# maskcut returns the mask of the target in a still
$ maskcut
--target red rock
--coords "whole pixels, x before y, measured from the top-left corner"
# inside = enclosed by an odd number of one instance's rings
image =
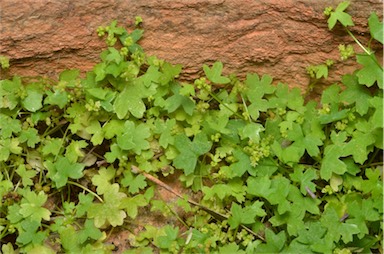
[[[310,83],[305,67],[311,64],[319,64],[328,59],[338,61],[339,57],[337,46],[341,43],[352,43],[351,39],[341,27],[329,32],[323,11],[326,6],[336,6],[341,1],[325,0],[321,1],[305,0],[187,0],[166,1],[152,0],[81,0],[77,1],[67,0],[0,0],[0,55],[10,56],[12,68],[6,74],[33,75],[47,75],[55,78],[63,69],[78,68],[84,71],[91,70],[94,64],[98,62],[99,53],[106,47],[103,40],[99,39],[95,31],[99,25],[106,25],[116,18],[120,24],[132,28],[132,21],[136,15],[142,16],[145,32],[141,44],[147,53],[184,66],[182,79],[190,81],[202,74],[202,64],[210,64],[217,60],[224,62],[224,73],[235,73],[242,77],[248,72],[255,72],[259,74],[271,74],[276,80],[304,89]],[[382,18],[382,0],[353,0],[348,10],[357,26],[350,29],[365,43],[369,38],[367,19],[373,10]],[[330,73],[329,83],[339,80],[341,75],[353,71],[357,65],[351,60],[337,65]],[[378,56],[382,56],[382,46],[376,45]]]

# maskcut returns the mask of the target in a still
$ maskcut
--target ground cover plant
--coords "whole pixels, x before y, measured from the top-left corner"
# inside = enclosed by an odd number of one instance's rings
[[[138,43],[143,33],[140,16],[135,19],[136,27],[129,32],[114,21],[108,26],[97,28],[98,35],[106,39],[107,49],[101,53],[101,61],[82,78],[78,70],[66,70],[55,80],[42,77],[29,78],[16,76],[0,81],[0,235],[2,253],[111,253],[117,249],[107,241],[114,230],[124,230],[129,248],[122,253],[369,253],[382,251],[383,189],[382,185],[383,119],[383,69],[371,48],[371,43],[383,43],[383,25],[373,12],[367,20],[372,41],[363,46],[347,28],[354,25],[346,9],[350,3],[342,2],[335,8],[326,8],[329,30],[341,25],[353,38],[363,53],[355,53],[352,45],[340,45],[341,59],[354,58],[362,67],[341,78],[340,84],[333,84],[325,89],[318,101],[306,100],[299,89],[289,89],[286,84],[272,85],[272,76],[248,74],[244,81],[233,75],[222,75],[223,63],[202,66],[206,76],[196,79],[192,84],[177,80],[182,67],[145,54]],[[314,81],[310,89],[327,76],[334,63],[328,60],[307,69]],[[139,219],[144,214],[161,217],[167,223],[160,227]],[[173,190],[163,179],[174,176],[182,183],[186,191]],[[161,187],[177,198],[177,202],[166,202],[156,193]],[[6,57],[0,57],[4,70],[9,66]]]

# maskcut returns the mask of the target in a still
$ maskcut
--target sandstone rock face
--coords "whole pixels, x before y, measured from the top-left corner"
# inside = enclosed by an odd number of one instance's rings
[[[340,43],[352,43],[351,39],[341,27],[329,32],[323,11],[326,6],[336,6],[341,1],[331,0],[314,1],[309,0],[129,0],[0,0],[0,55],[5,55],[11,58],[11,69],[1,76],[16,74],[25,76],[46,75],[54,77],[64,69],[78,68],[84,72],[91,69],[98,60],[100,51],[106,47],[105,42],[97,37],[96,28],[100,25],[106,25],[115,19],[122,25],[132,29],[134,17],[138,15],[143,18],[144,37],[140,42],[148,55],[156,55],[174,64],[181,63],[184,67],[181,79],[190,81],[202,74],[202,64],[210,64],[217,60],[223,61],[225,74],[234,73],[243,78],[250,72],[272,75],[277,80],[303,89],[310,83],[305,67],[311,64],[319,64],[330,58],[339,63],[339,55],[337,47]],[[353,0],[348,10],[357,26],[350,28],[362,42],[366,42],[369,38],[367,19],[372,11],[382,17],[382,0]],[[352,71],[355,66],[352,60],[337,65],[330,73],[330,82],[338,81],[340,75]],[[382,55],[382,47],[375,45],[379,57]],[[356,52],[362,51],[355,47]]]

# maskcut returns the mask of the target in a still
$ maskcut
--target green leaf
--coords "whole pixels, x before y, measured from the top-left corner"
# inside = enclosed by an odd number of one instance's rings
[[[384,39],[383,24],[379,19],[376,13],[371,13],[371,14],[368,20],[368,24],[370,29],[370,32],[371,36],[382,44],[383,44]]]
[[[55,183],[57,188],[59,188],[65,186],[68,180],[68,178],[77,179],[82,178],[83,174],[84,165],[79,163],[71,163],[69,159],[68,158],[59,156],[59,157],[55,163],[54,161],[54,165],[56,172],[57,173],[50,177]]]
[[[164,227],[165,236],[160,236],[157,238],[157,242],[156,244],[159,248],[163,249],[167,249],[171,248],[171,246],[177,239],[179,231],[179,228],[177,227],[174,228],[168,225]]]
[[[157,91],[153,88],[147,88],[142,85],[134,83],[135,84],[127,84],[124,88],[122,92],[118,94],[113,105],[115,111],[119,119],[125,119],[129,111],[134,117],[138,118],[142,118],[145,111],[146,107],[142,99],[154,94]]]
[[[19,234],[19,235],[16,240],[16,242],[20,245],[28,245],[26,244],[30,243],[33,245],[38,245],[42,244],[43,240],[47,238],[47,234],[46,232],[38,231],[38,230],[40,226],[40,222],[33,220],[25,220],[20,223],[21,227]]]
[[[194,172],[197,162],[198,157],[209,151],[212,145],[205,134],[199,132],[195,137],[192,142],[185,134],[180,134],[175,137],[174,145],[179,152],[173,163],[176,168],[184,169],[185,174],[188,175]]]
[[[50,91],[48,91],[46,92],[47,96],[44,100],[44,105],[55,105],[59,106],[60,109],[63,109],[68,102],[69,102],[68,97],[69,94],[65,91],[56,90],[55,88],[54,92]]]
[[[346,89],[341,92],[340,96],[340,100],[347,102],[350,104],[355,103],[356,107],[356,112],[357,112],[362,116],[366,114],[368,110],[369,106],[369,99],[371,98],[370,93],[366,88],[359,84],[356,76],[350,75],[345,75],[342,79],[343,84],[346,86]]]
[[[344,150],[346,146],[344,142],[347,138],[346,132],[341,132],[337,133],[333,131],[331,134],[331,139],[333,142],[333,144],[326,146],[324,151],[324,155],[321,166],[320,170],[320,174],[321,178],[325,180],[329,180],[334,172],[339,175],[343,174],[347,171],[347,167],[345,163],[338,158],[343,157]]]
[[[228,223],[232,229],[238,228],[237,227],[242,224],[246,224],[244,225],[255,223],[255,218],[256,216],[261,217],[265,216],[266,212],[260,207],[262,207],[264,203],[260,201],[256,201],[251,205],[249,205],[243,208],[239,205],[235,203],[232,203],[231,211],[231,215],[228,220]]]
[[[16,76],[14,76],[12,81],[10,80],[0,80],[0,108],[7,108],[11,110],[13,110],[19,103],[19,97],[17,94],[18,92],[21,88],[21,78]]]
[[[352,224],[344,222],[341,222],[336,210],[335,210],[334,206],[327,206],[321,218],[320,217],[320,221],[323,227],[327,228],[327,236],[331,238],[333,241],[337,243],[340,239],[341,238],[345,244],[353,241],[353,235],[360,233],[358,226],[356,224]]]
[[[360,84],[364,84],[368,87],[370,87],[375,84],[376,81],[378,86],[378,87],[382,89],[383,89],[383,71],[382,66],[380,66],[374,54],[369,55],[365,55],[359,54],[360,55],[356,55],[357,62],[362,65],[363,65],[363,68],[358,71],[357,71],[356,75],[358,78]]]
[[[254,103],[256,101],[266,95],[275,93],[276,87],[272,85],[272,81],[273,81],[272,77],[268,75],[263,75],[260,80],[260,77],[256,74],[247,74],[245,84],[247,88],[245,94],[250,101]]]
[[[115,183],[109,186],[109,187],[103,195],[104,203],[94,203],[90,206],[90,210],[88,210],[88,218],[94,218],[94,222],[95,226],[99,228],[109,224],[114,227],[122,225],[126,217],[126,213],[120,208],[122,200],[127,197],[125,193],[119,192],[119,185]]]
[[[55,156],[59,153],[62,148],[62,139],[56,138],[52,138],[48,139],[45,139],[43,145],[42,151],[43,155],[47,155],[51,154]]]
[[[169,144],[173,144],[174,142],[173,129],[176,125],[176,120],[174,119],[167,119],[166,121],[160,120],[162,119],[157,119],[155,122],[155,128],[154,132],[157,134],[160,134],[159,143],[163,148],[167,148]]]
[[[70,83],[75,81],[79,75],[80,73],[80,71],[76,69],[71,69],[73,70],[65,70],[60,73],[59,78],[60,81],[65,81]]]
[[[161,70],[162,74],[159,80],[162,85],[166,85],[170,82],[173,81],[175,77],[177,77],[180,73],[182,69],[182,65],[179,64],[173,65],[167,62],[166,62],[162,65]]]
[[[374,205],[374,201],[371,199],[367,199],[361,200],[354,198],[356,199],[349,203],[347,203],[348,209],[348,214],[350,215],[346,221],[348,223],[356,225],[359,229],[359,238],[361,238],[365,236],[365,235],[369,235],[369,229],[367,223],[374,221],[378,221],[382,218],[381,217],[379,213],[375,208]]]
[[[90,207],[93,202],[94,196],[90,194],[79,193],[78,198],[79,201],[76,207],[76,215],[77,217],[81,217],[86,214],[86,213],[90,208]]]
[[[248,139],[255,143],[259,143],[260,139],[260,133],[262,133],[265,129],[262,124],[250,122],[252,123],[250,123],[246,124],[243,128],[239,129],[239,134],[242,140],[243,139],[250,138]]]
[[[97,193],[100,195],[106,193],[110,187],[111,186],[110,181],[111,180],[113,179],[115,175],[115,171],[113,167],[104,168],[106,167],[102,167],[98,170],[98,174],[93,176],[92,179],[92,184],[96,186],[97,186]]]
[[[117,143],[120,148],[124,150],[131,150],[140,155],[142,151],[148,149],[150,146],[148,141],[147,140],[151,135],[148,125],[141,123],[140,124],[136,126],[134,122],[127,120],[124,125],[124,130],[126,130],[122,134],[117,136]]]
[[[348,109],[342,109],[344,110],[332,112],[329,114],[320,115],[319,119],[321,124],[327,124],[341,120],[347,117],[350,110]]]
[[[23,186],[28,186],[33,185],[33,181],[31,179],[38,173],[34,170],[27,170],[24,164],[20,164],[22,165],[19,165],[16,171],[17,174],[21,177]]]
[[[300,183],[300,190],[303,195],[308,195],[308,193],[307,188],[314,193],[316,192],[316,184],[311,181],[318,179],[318,177],[316,172],[317,171],[312,168],[306,168],[302,166],[299,165],[294,168],[294,172],[290,174],[292,180],[296,182]]]
[[[227,176],[230,177],[240,177],[247,171],[252,173],[254,171],[254,167],[251,166],[251,162],[249,156],[241,150],[240,149],[236,149],[233,151],[233,155],[236,160],[238,160],[236,162],[231,164],[229,167],[231,174]]]
[[[130,218],[134,219],[137,217],[138,213],[138,208],[141,207],[148,205],[148,201],[145,199],[144,195],[140,195],[140,194],[135,196],[126,198],[122,200],[120,207],[120,208],[124,208]]]
[[[85,154],[83,150],[85,148],[89,145],[88,144],[85,140],[72,140],[70,144],[66,147],[65,157],[72,163],[74,163],[78,161],[78,158],[81,158],[85,156]]]
[[[0,134],[2,138],[9,138],[14,134],[16,134],[20,132],[22,126],[20,120],[16,119],[13,119],[13,118],[6,115],[0,113]]]
[[[369,148],[369,147],[375,143],[375,137],[370,133],[363,133],[356,131],[355,130],[353,138],[345,145],[343,153],[344,156],[348,155],[352,155],[356,163],[358,163],[362,164],[368,159],[368,155],[371,151],[373,149]]]
[[[383,109],[383,98],[377,96],[372,98],[369,101],[370,106],[374,108],[375,109],[374,113],[370,116],[369,121],[369,123],[372,129],[377,128],[383,129],[383,114],[384,116]]]
[[[238,245],[235,243],[230,243],[218,248],[219,249],[219,253],[222,254],[242,254],[247,253],[242,250],[240,250]]]
[[[117,159],[122,159],[126,154],[126,152],[119,147],[116,143],[115,143],[110,146],[110,152],[106,152],[104,156],[106,160],[108,163],[112,163]]]
[[[217,84],[226,84],[230,82],[230,80],[228,77],[222,76],[222,74],[223,64],[220,62],[215,62],[212,67],[213,68],[209,68],[207,65],[203,65],[203,69],[205,74],[210,81]]]
[[[22,104],[25,109],[31,112],[35,112],[43,107],[42,106],[43,95],[42,93],[37,86],[38,85],[31,85],[26,88],[27,94],[27,96],[22,100]]]
[[[19,141],[22,143],[27,141],[27,146],[31,148],[35,148],[35,145],[39,143],[40,141],[41,140],[37,130],[34,128],[27,128],[29,129],[24,129],[20,132]]]
[[[188,115],[192,115],[195,105],[194,101],[190,98],[180,94],[180,89],[182,88],[178,85],[174,84],[171,87],[173,94],[172,96],[166,99],[164,109],[168,111],[168,113],[171,113],[175,111],[181,106]]]
[[[112,47],[109,47],[107,52],[108,52],[105,59],[108,62],[116,62],[114,63],[119,64],[123,59],[123,58],[119,51],[116,49]]]
[[[94,146],[102,144],[102,143],[104,139],[104,131],[100,124],[101,123],[97,120],[93,120],[89,122],[88,125],[85,130],[86,130],[86,132],[92,135],[91,140],[91,141]]]
[[[140,189],[144,189],[147,186],[146,177],[140,174],[136,176],[133,175],[132,172],[127,170],[128,171],[124,171],[124,177],[121,181],[122,186],[127,187],[129,186],[128,191],[132,194],[138,193]]]
[[[20,209],[19,213],[24,217],[22,218],[28,218],[33,221],[40,223],[42,219],[49,221],[51,213],[47,208],[42,207],[46,202],[48,196],[43,192],[42,191],[37,194],[35,192],[29,191],[25,191],[23,195],[23,199],[21,201]]]
[[[105,138],[107,139],[111,139],[116,136],[122,134],[124,131],[125,126],[124,128],[125,121],[114,119],[111,120],[107,122],[108,123],[103,124],[103,129]]]
[[[94,222],[93,220],[87,219],[84,224],[84,228],[83,228],[78,232],[76,234],[80,243],[84,243],[86,241],[90,239],[98,240],[99,239],[103,236],[102,232],[96,227],[95,228]]]
[[[292,130],[288,132],[288,139],[292,141],[294,141],[292,145],[290,145],[296,147],[301,150],[300,154],[300,158],[304,153],[304,149],[307,151],[310,156],[315,157],[320,153],[320,151],[318,147],[322,145],[323,143],[321,139],[311,133],[308,134],[304,136],[300,125],[293,122],[292,126]]]
[[[324,236],[327,230],[327,229],[323,227],[319,221],[314,221],[316,222],[308,222],[308,223],[305,228],[300,229],[299,233],[299,237],[297,238],[301,243],[309,245],[315,243]]]
[[[285,231],[282,231],[277,234],[274,234],[272,230],[267,228],[265,231],[266,244],[260,244],[256,250],[256,253],[280,253],[284,246],[286,241],[286,238]]]
[[[333,28],[338,20],[344,27],[350,26],[353,26],[354,24],[352,20],[352,18],[349,14],[344,12],[345,9],[349,6],[350,2],[348,1],[342,1],[337,7],[334,12],[331,12],[330,16],[328,19],[328,26],[329,30],[333,29]]]

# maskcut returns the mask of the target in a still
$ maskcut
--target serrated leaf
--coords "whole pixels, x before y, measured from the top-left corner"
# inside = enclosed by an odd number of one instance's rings
[[[318,177],[316,171],[312,168],[305,168],[302,166],[297,166],[294,168],[294,172],[290,174],[292,180],[300,183],[300,190],[303,195],[308,195],[307,190],[307,188],[314,193],[316,192],[316,184],[311,181],[318,179]]]
[[[89,210],[91,205],[93,202],[94,196],[90,194],[79,193],[78,198],[79,201],[76,207],[76,215],[77,217],[81,217]]]
[[[376,13],[371,13],[371,14],[368,20],[368,24],[370,29],[370,33],[372,37],[378,41],[383,44],[384,38],[383,40],[384,35],[383,28],[383,23],[381,22],[380,21]]]
[[[142,83],[136,83],[132,84],[127,84],[124,88],[122,92],[118,94],[113,105],[115,111],[119,119],[125,119],[129,111],[134,117],[139,118],[143,117],[146,107],[142,99],[152,95],[156,93],[155,87],[151,87],[147,88],[143,85],[139,85]]]
[[[210,81],[217,84],[226,84],[230,82],[230,80],[228,77],[222,76],[222,74],[223,64],[220,62],[215,62],[212,67],[213,68],[209,68],[207,65],[203,65],[203,69],[205,74]]]
[[[125,193],[119,192],[119,185],[115,183],[109,186],[109,187],[103,195],[104,203],[94,203],[90,206],[90,210],[88,212],[88,218],[93,218],[95,226],[99,228],[105,225],[109,224],[114,227],[118,226],[123,224],[124,220],[126,217],[126,213],[120,208],[122,200],[127,197]]]
[[[377,82],[379,88],[383,89],[383,71],[382,67],[378,62],[375,55],[373,54],[369,55],[365,55],[359,54],[360,55],[356,55],[357,62],[362,65],[364,65],[362,69],[357,71],[356,75],[358,78],[360,84],[363,84],[369,87],[370,87]]]
[[[186,96],[180,94],[180,86],[179,86],[175,84],[171,86],[171,89],[173,93],[173,95],[166,99],[164,109],[168,111],[168,113],[171,113],[175,111],[181,106],[188,115],[192,115],[195,105],[194,101],[190,98]]]
[[[349,14],[344,12],[345,9],[349,6],[350,2],[348,1],[343,1],[337,6],[334,12],[331,12],[330,16],[328,19],[328,27],[331,31],[335,25],[338,20],[344,27],[350,26],[353,26],[354,24],[352,20],[352,18]]]
[[[20,120],[16,119],[13,119],[13,118],[6,115],[0,113],[0,134],[2,138],[9,138],[14,134],[16,134],[20,132],[22,128],[21,129],[22,126]]]
[[[357,234],[360,232],[358,227],[354,224],[344,223],[341,221],[339,216],[337,212],[333,206],[327,206],[320,220],[322,224],[322,226],[328,229],[327,234],[327,236],[331,238],[334,242],[339,242],[340,238],[342,239],[344,243],[348,243],[352,241],[353,237],[353,235]]]
[[[185,134],[180,134],[175,137],[174,144],[179,152],[173,163],[176,168],[184,169],[185,174],[188,175],[194,172],[197,162],[198,157],[203,154],[209,151],[211,147],[211,143],[208,139],[204,133],[198,133],[192,142]]]
[[[40,222],[33,220],[23,220],[20,224],[21,228],[22,228],[19,233],[19,235],[16,240],[17,243],[22,245],[26,245],[30,243],[33,245],[33,244],[38,245],[42,244],[43,240],[47,238],[47,234],[46,232],[38,231],[39,225],[40,227]]]
[[[122,186],[127,187],[128,187],[128,189],[129,193],[134,194],[138,192],[139,192],[140,189],[144,189],[147,186],[146,177],[140,174],[136,176],[133,175],[131,171],[125,171],[124,173],[124,177],[121,181]]]
[[[241,150],[239,149],[237,149],[233,151],[233,155],[237,161],[235,163],[231,163],[231,165],[229,167],[231,173],[226,177],[231,177],[229,178],[236,177],[241,177],[246,171],[251,172],[255,170],[254,167],[251,166],[251,161],[248,155]]]
[[[56,156],[60,151],[62,148],[62,139],[56,138],[52,138],[50,139],[45,139],[43,144],[44,144],[42,151],[43,155],[47,155],[51,154]]]
[[[325,147],[324,154],[320,170],[320,175],[322,179],[327,180],[331,178],[332,173],[336,173],[336,174],[340,175],[344,174],[347,170],[346,164],[338,158],[343,157],[343,153],[346,145],[344,142],[346,140],[347,136],[345,132],[341,132],[337,133],[333,132],[331,134],[331,139],[334,143]]]
[[[85,149],[88,145],[88,143],[84,140],[72,140],[70,144],[66,147],[65,157],[69,159],[68,160],[73,163],[77,162],[78,158],[86,156],[83,150],[84,147]]]
[[[373,145],[375,141],[375,137],[370,133],[361,133],[357,131],[355,131],[353,138],[345,145],[343,153],[344,156],[348,155],[352,155],[356,163],[358,163],[362,164],[367,160],[368,156],[372,149],[368,149],[369,146]]]
[[[0,80],[0,108],[7,108],[11,110],[13,110],[19,103],[19,98],[17,94],[17,92],[21,87],[21,78],[16,76],[14,76],[12,80]]]
[[[239,129],[239,134],[242,140],[243,139],[250,138],[248,139],[255,143],[259,143],[260,139],[260,133],[262,133],[265,129],[262,124],[250,122],[252,123],[250,123],[246,124],[243,128]]]
[[[239,225],[243,224],[248,225],[246,224],[251,224],[255,222],[255,216],[262,217],[266,215],[265,211],[260,207],[262,207],[264,203],[259,201],[255,201],[252,205],[247,206],[243,208],[239,205],[235,203],[232,204],[231,209],[231,215],[228,220],[228,223],[232,229],[236,229]]]
[[[73,70],[65,70],[61,72],[59,76],[59,80],[62,81],[70,82],[76,79],[79,75],[80,71],[76,69],[71,69]]]
[[[24,217],[22,218],[30,218],[30,220],[40,223],[42,219],[48,221],[50,218],[51,213],[48,209],[43,207],[43,206],[47,200],[48,196],[43,192],[42,191],[37,194],[35,192],[29,191],[25,191],[23,198],[21,202],[20,209],[19,213]]]
[[[30,87],[27,87],[27,96],[22,100],[22,104],[25,109],[31,112],[35,112],[40,109],[42,108],[42,104],[43,96],[42,92],[38,90],[39,89],[34,86]]]
[[[101,238],[103,234],[102,233],[96,226],[95,228],[94,222],[93,220],[87,219],[84,224],[84,227],[78,232],[76,234],[80,243],[84,243],[86,241],[90,239],[97,240]]]
[[[20,164],[22,165],[19,165],[16,171],[16,172],[21,178],[23,186],[28,186],[33,185],[33,181],[31,179],[38,173],[34,170],[27,170],[24,164]]]
[[[371,97],[369,92],[366,88],[359,84],[356,76],[349,75],[345,75],[342,79],[343,84],[347,87],[346,89],[341,92],[340,96],[340,100],[350,103],[350,104],[355,103],[356,107],[356,112],[357,112],[362,116],[367,113],[369,106],[369,100]]]
[[[62,110],[69,101],[68,96],[69,94],[65,91],[54,90],[54,92],[50,91],[48,91],[46,92],[47,96],[44,100],[44,105],[55,105],[59,106],[60,110],[61,108]]]
[[[63,187],[67,182],[68,178],[77,179],[82,178],[83,174],[84,165],[79,163],[71,163],[68,158],[60,156],[54,164],[54,166],[56,170],[56,174],[54,174],[51,178],[55,183],[57,188]]]
[[[39,143],[40,141],[40,137],[37,130],[33,128],[27,128],[29,129],[24,129],[20,132],[19,141],[22,143],[27,141],[27,146],[31,148],[35,148],[35,145]]]
[[[91,134],[91,141],[94,146],[99,145],[103,142],[104,138],[104,131],[100,124],[101,123],[97,120],[93,120],[89,122],[88,125],[85,130],[87,133]]]
[[[256,253],[279,253],[283,248],[285,244],[286,240],[286,238],[285,231],[282,231],[277,234],[275,234],[272,230],[267,228],[265,231],[266,244],[260,244],[256,250]]]
[[[91,181],[93,182],[91,183],[97,187],[97,193],[100,195],[106,193],[110,187],[111,186],[110,181],[110,180],[114,178],[115,174],[115,170],[111,167],[105,168],[106,167],[101,167],[98,172],[98,174],[93,176]]]
[[[276,91],[276,87],[272,85],[272,81],[273,81],[272,77],[268,75],[263,75],[260,80],[259,75],[255,74],[247,74],[245,85],[247,86],[246,95],[249,99],[252,102],[262,97],[267,94],[272,94]]]
[[[144,195],[139,194],[132,197],[125,198],[121,203],[120,208],[124,208],[130,218],[134,219],[137,217],[138,213],[138,208],[141,207],[148,205],[148,201],[145,199]]]
[[[149,143],[147,140],[150,136],[151,135],[149,127],[143,123],[140,123],[140,124],[136,126],[134,122],[130,121],[126,121],[124,125],[124,130],[126,130],[122,134],[117,136],[117,143],[120,148],[124,150],[131,150],[135,152],[137,154],[141,154],[142,150],[146,150],[150,147]]]
[[[157,246],[163,249],[169,249],[171,246],[176,240],[178,236],[179,230],[178,226],[174,228],[168,225],[164,227],[164,231],[165,235],[157,238]]]
[[[377,96],[372,98],[369,101],[370,106],[374,108],[375,109],[374,113],[370,116],[369,121],[369,123],[372,129],[375,128],[383,128],[383,114],[384,116],[383,109],[383,99]]]

